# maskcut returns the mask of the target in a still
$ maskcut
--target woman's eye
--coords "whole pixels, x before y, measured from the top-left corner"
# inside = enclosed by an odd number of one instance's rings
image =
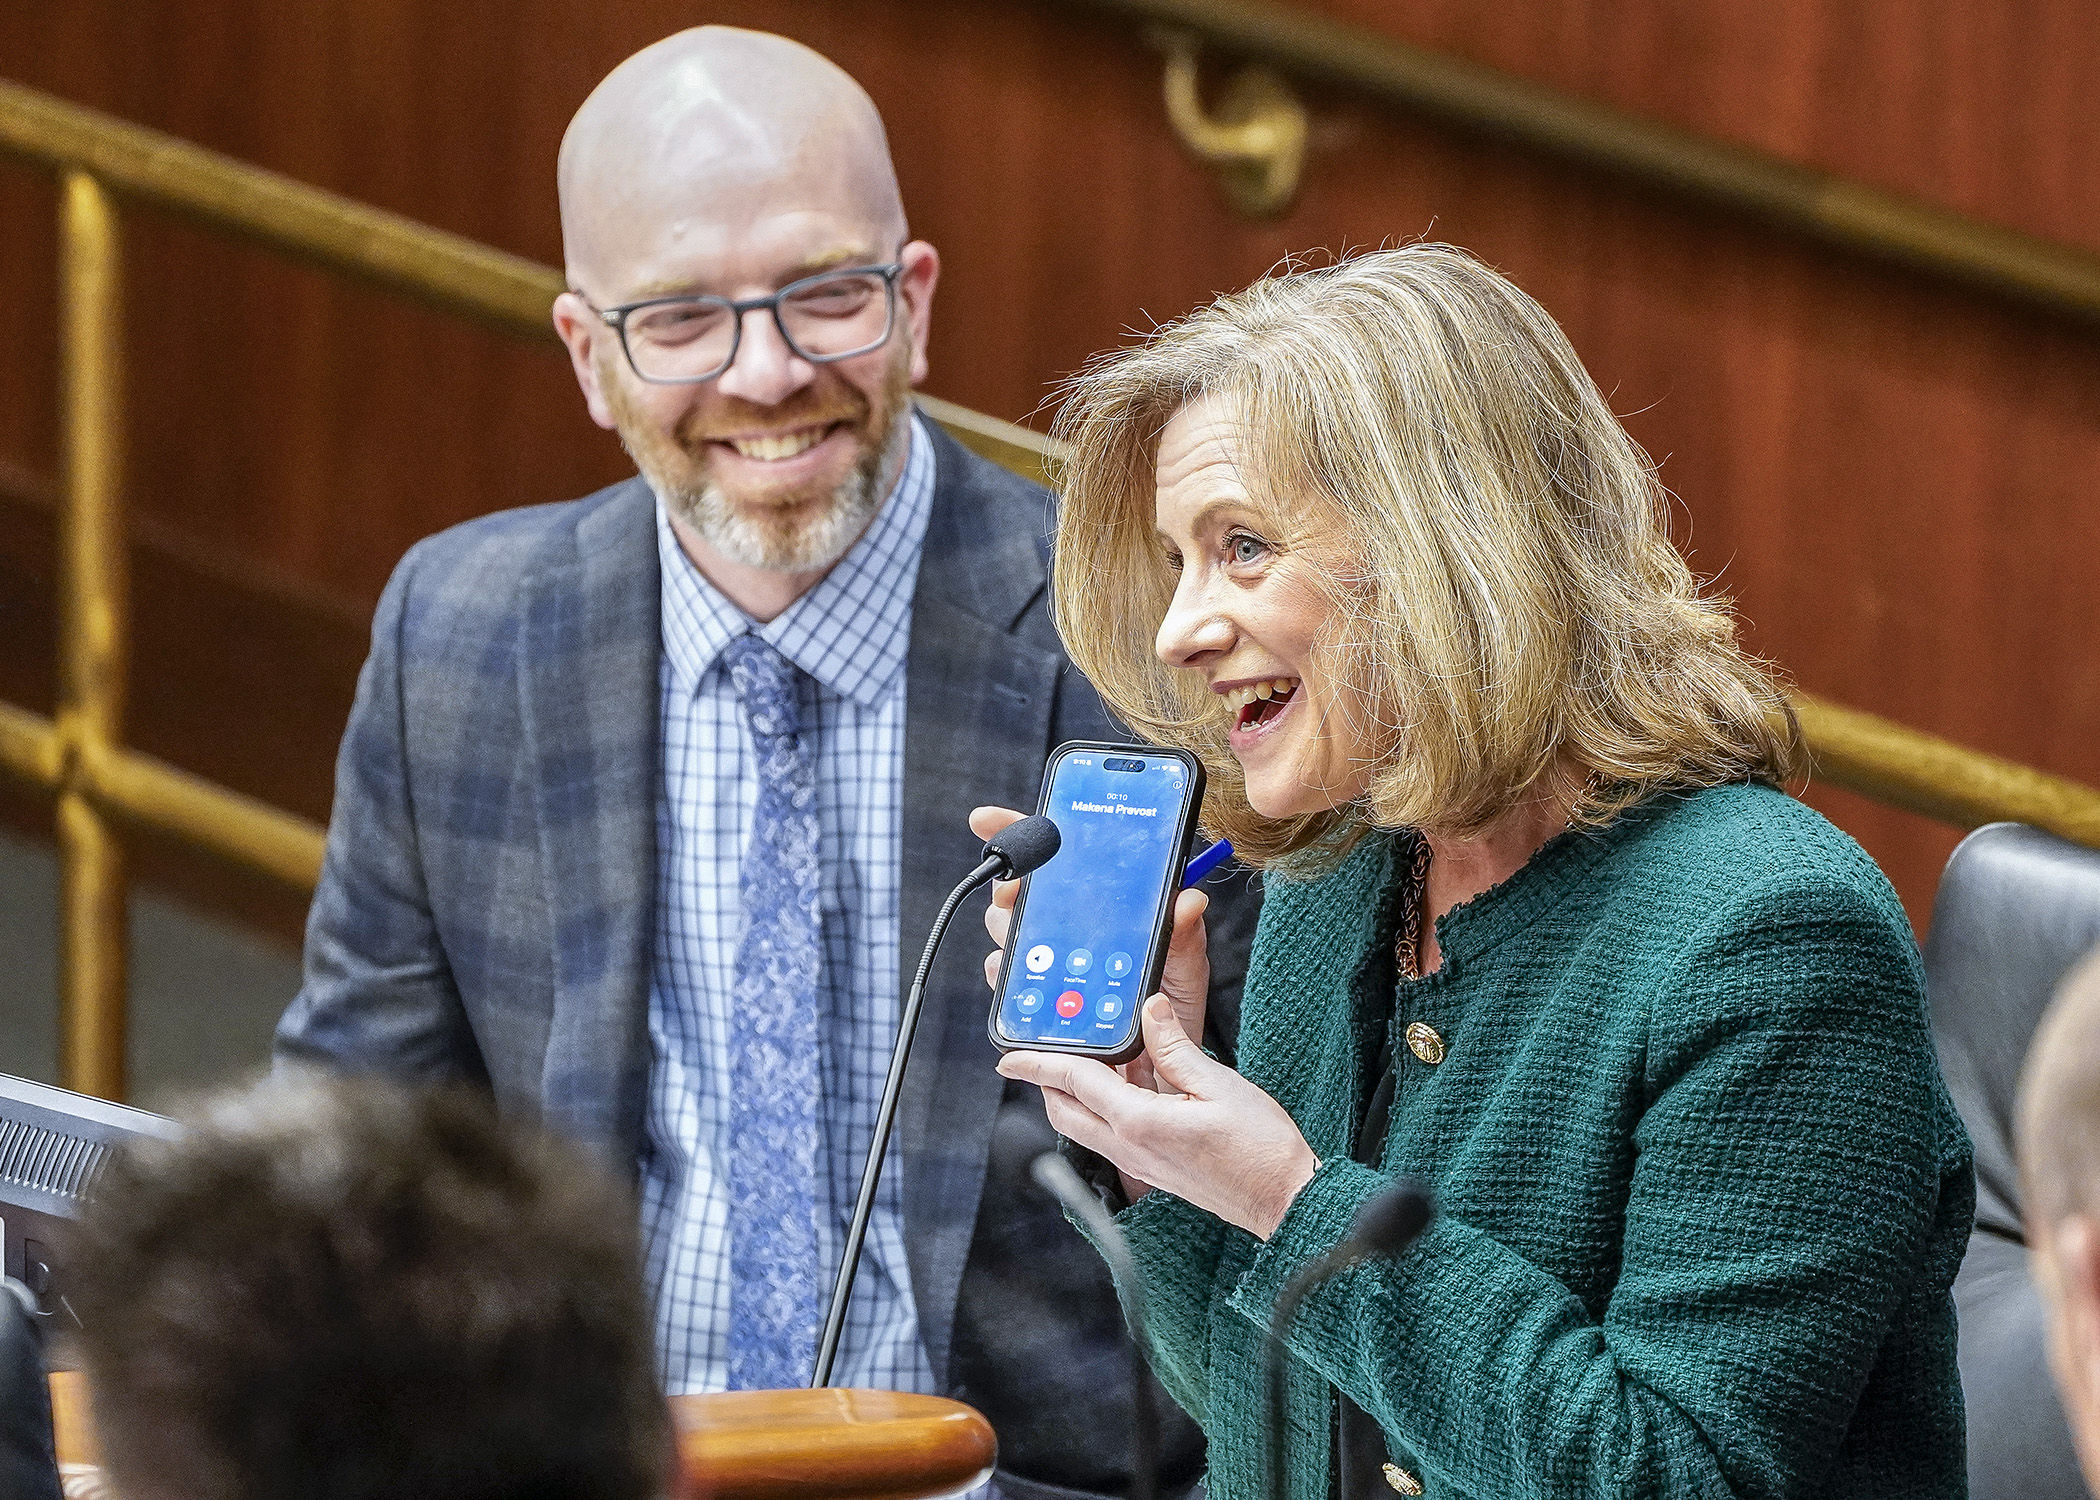
[[[1184,564],[1183,556],[1180,551],[1173,549],[1167,549],[1164,553],[1164,559],[1167,567],[1173,572],[1178,573],[1182,571]]]
[[[1246,564],[1258,561],[1271,549],[1260,539],[1248,533],[1235,533],[1227,538],[1227,552],[1231,561],[1238,564]]]

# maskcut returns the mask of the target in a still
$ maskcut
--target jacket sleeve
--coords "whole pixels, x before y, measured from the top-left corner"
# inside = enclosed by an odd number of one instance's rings
[[[420,855],[404,713],[404,635],[418,552],[412,550],[390,580],[375,614],[371,645],[338,759],[335,798],[323,868],[308,921],[302,988],[276,1028],[276,1059],[387,1074],[429,1083],[486,1082],[486,1069],[474,1039],[435,922]]]
[[[1153,1369],[1161,1384],[1200,1425],[1209,1426],[1210,1360],[1209,1326],[1220,1265],[1228,1235],[1246,1235],[1208,1212],[1155,1188],[1114,1216],[1125,1235],[1143,1288],[1145,1325]]]
[[[1963,1138],[1943,1106],[1907,933],[1865,896],[1826,890],[1745,896],[1694,936],[1651,1030],[1644,1108],[1633,1127],[1635,1159],[1618,1282],[1600,1318],[1560,1282],[1476,1226],[1445,1216],[1403,1257],[1351,1271],[1306,1301],[1290,1344],[1295,1356],[1355,1399],[1434,1476],[1467,1493],[1525,1496],[1797,1496],[1821,1491],[1879,1352],[1941,1267],[1950,1218],[1966,1215]],[[1386,1184],[1379,1173],[1344,1159],[1323,1164],[1231,1294],[1231,1306],[1259,1324],[1292,1271],[1341,1240],[1357,1207]]]

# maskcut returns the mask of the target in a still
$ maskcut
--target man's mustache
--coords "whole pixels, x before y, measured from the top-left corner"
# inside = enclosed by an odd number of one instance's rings
[[[679,423],[675,434],[680,446],[690,454],[698,454],[708,443],[844,423],[858,430],[866,424],[871,407],[866,397],[851,390],[839,396],[820,397],[807,403],[792,403],[772,407],[744,404],[690,414]]]

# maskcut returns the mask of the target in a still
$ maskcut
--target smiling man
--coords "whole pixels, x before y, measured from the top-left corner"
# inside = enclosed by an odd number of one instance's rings
[[[865,531],[899,480],[913,445],[909,392],[927,373],[926,347],[940,258],[929,243],[910,240],[879,114],[859,87],[818,54],[774,36],[709,27],[671,37],[620,65],[584,103],[563,141],[558,173],[570,290],[554,309],[593,419],[619,434],[660,501],[680,546],[709,581],[759,621],[771,620],[820,581]]]
[[[553,307],[591,418],[620,437],[640,476],[581,500],[484,517],[418,544],[386,589],[341,757],[328,857],[310,923],[304,985],[278,1031],[281,1058],[491,1087],[500,1105],[596,1145],[635,1173],[663,1379],[671,1392],[805,1383],[880,1094],[903,986],[943,896],[979,855],[963,820],[974,805],[1032,806],[1047,753],[1065,739],[1116,736],[1096,696],[1065,658],[1046,614],[1048,494],[964,450],[916,412],[940,257],[908,230],[880,119],[860,87],[817,53],[777,37],[711,26],[670,37],[621,64],[585,101],[557,165],[569,289]],[[972,945],[959,943],[935,970],[835,1381],[954,1395],[983,1409],[1000,1435],[999,1489],[1012,1497],[1123,1493],[1130,1482],[1132,1392],[1113,1287],[1025,1167],[1052,1139],[1033,1090],[997,1077]],[[1252,927],[1253,901],[1232,892],[1213,907],[1211,952],[1230,1017]],[[1161,1432],[1163,1492],[1188,1488],[1202,1469],[1201,1437],[1177,1412]]]

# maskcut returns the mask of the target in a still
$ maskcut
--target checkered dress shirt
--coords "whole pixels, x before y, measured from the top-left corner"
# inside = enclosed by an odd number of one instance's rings
[[[804,684],[803,723],[814,725],[822,865],[818,1177],[821,1265],[812,1268],[827,1306],[897,1027],[905,673],[913,594],[935,479],[932,445],[916,417],[904,472],[868,531],[811,592],[769,624],[756,625],[706,581],[682,551],[658,502],[662,637],[656,922],[648,1014],[652,1061],[641,1165],[642,1219],[662,1373],[668,1393],[715,1391],[727,1386],[729,1309],[729,1035],[740,922],[739,873],[757,797],[755,750],[721,653],[735,636],[753,630],[814,680]],[[938,1390],[919,1335],[902,1232],[901,1181],[893,1142],[841,1346],[834,1384],[932,1393]]]

